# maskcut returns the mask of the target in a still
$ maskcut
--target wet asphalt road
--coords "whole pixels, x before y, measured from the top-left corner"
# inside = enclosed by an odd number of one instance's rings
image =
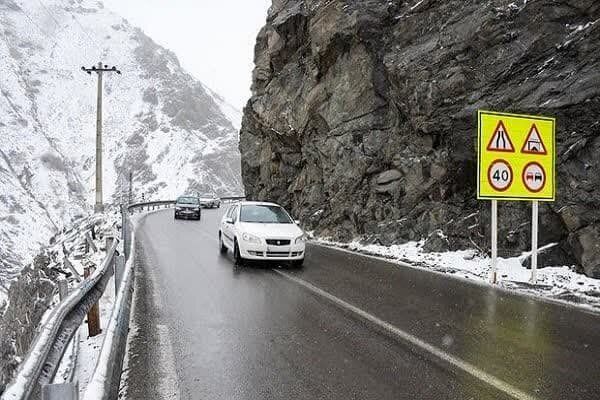
[[[497,380],[495,384],[476,378],[474,374],[396,336],[276,272],[268,265],[234,267],[231,255],[220,256],[217,246],[218,223],[224,210],[204,210],[201,221],[173,221],[172,210],[152,214],[142,221],[138,234],[134,328],[130,345],[126,398],[131,399],[518,399],[497,388],[505,384],[531,399],[600,399],[600,316],[573,308],[541,301],[415,269],[400,267],[383,261],[317,246],[309,246],[304,270],[285,270],[287,275],[298,278],[424,342]]]

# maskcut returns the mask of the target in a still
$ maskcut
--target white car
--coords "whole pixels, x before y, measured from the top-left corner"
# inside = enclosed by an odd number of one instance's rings
[[[306,234],[290,216],[285,209],[275,203],[243,201],[230,207],[222,219],[219,232],[219,245],[221,253],[226,253],[228,249],[232,251],[237,264],[242,264],[246,260],[263,260],[286,261],[297,267],[302,267],[304,260],[305,252]]]
[[[200,203],[202,207],[209,208],[220,208],[221,202],[220,198],[215,195],[217,194],[211,193],[207,194],[200,195]]]

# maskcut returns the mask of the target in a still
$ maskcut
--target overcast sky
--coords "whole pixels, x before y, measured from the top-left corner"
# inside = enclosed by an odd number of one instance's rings
[[[201,81],[221,95],[234,106],[241,110],[250,96],[251,74],[253,67],[253,55],[256,36],[261,27],[265,24],[267,11],[272,0],[104,0],[105,5],[127,19],[134,25],[139,27],[159,44],[175,52],[184,68]]]

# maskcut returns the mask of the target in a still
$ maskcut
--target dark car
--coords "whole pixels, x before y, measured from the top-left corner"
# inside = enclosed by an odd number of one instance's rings
[[[201,208],[199,198],[191,196],[182,196],[177,199],[175,204],[174,219],[185,218],[190,218],[198,220],[202,219],[201,218]]]

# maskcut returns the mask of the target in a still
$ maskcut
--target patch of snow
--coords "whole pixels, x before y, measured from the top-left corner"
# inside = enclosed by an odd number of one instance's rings
[[[413,11],[420,6],[423,2],[423,0],[421,0],[416,3],[416,4],[411,7],[410,8],[411,11]]]
[[[570,303],[588,309],[600,312],[600,279],[591,278],[576,272],[572,266],[551,266],[537,269],[537,284],[529,283],[532,271],[522,266],[521,260],[530,253],[523,253],[520,257],[498,258],[498,285],[503,288],[537,296]],[[477,282],[481,284],[489,284],[489,278],[491,267],[491,259],[480,255],[474,250],[467,250],[437,253],[428,253],[423,251],[424,240],[400,245],[385,246],[379,245],[364,245],[357,241],[346,243],[336,242],[321,238],[316,240],[317,243],[343,248],[352,251],[380,257],[413,267],[426,269]],[[539,249],[551,247],[556,244],[550,244]]]
[[[101,334],[92,338],[88,337],[88,329],[85,320],[80,327],[79,350],[75,376],[79,383],[80,396],[82,399],[86,388],[92,377],[101,351],[109,321],[112,313],[115,299],[115,284],[113,275],[107,284],[106,290],[100,300],[100,325],[102,330]]]

